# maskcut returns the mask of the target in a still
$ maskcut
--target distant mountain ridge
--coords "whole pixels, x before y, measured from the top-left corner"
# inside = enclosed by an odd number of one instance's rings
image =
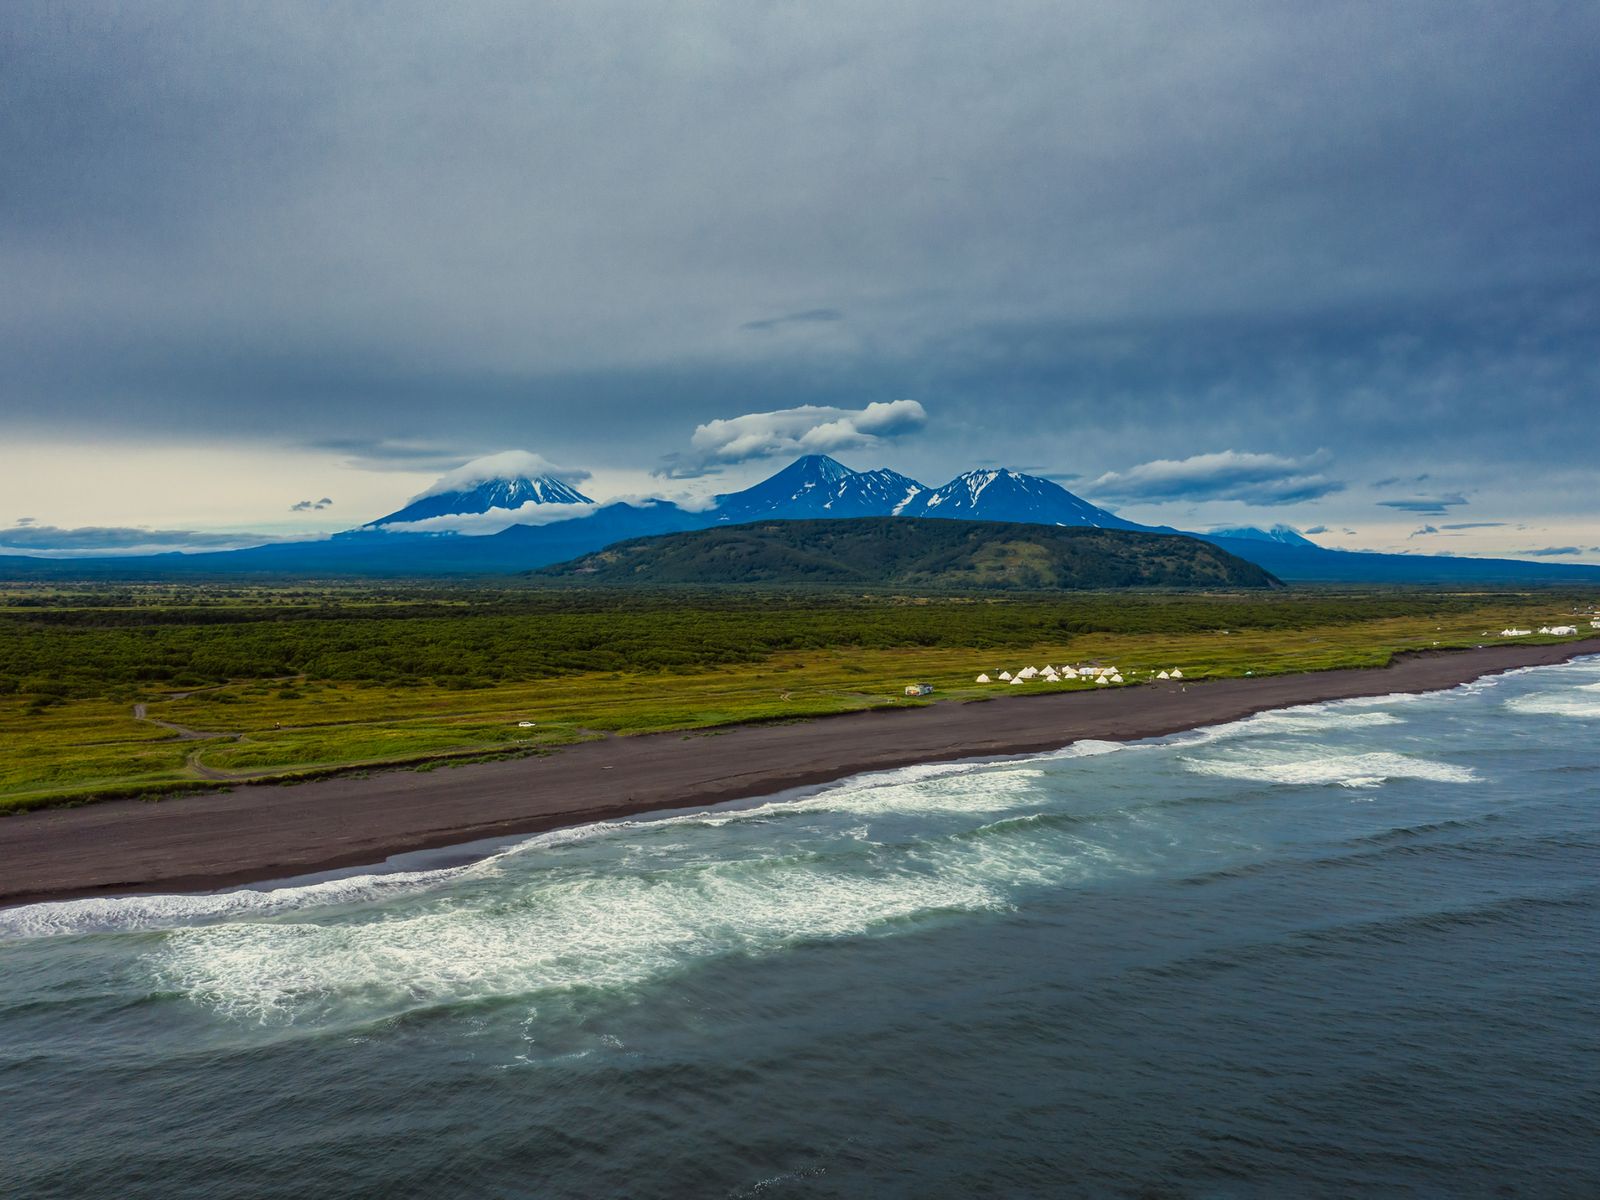
[[[922,520],[908,516],[803,520],[777,519],[629,540],[535,572],[536,576],[611,585],[834,585],[993,590],[1109,589],[1139,587],[1254,589],[1282,586],[1268,571],[1206,542],[1180,535],[995,521]]]
[[[805,455],[770,477],[741,491],[716,495],[711,508],[697,514],[664,500],[641,505],[605,505],[599,511],[612,511],[612,524],[625,523],[630,512],[640,514],[645,524],[660,525],[665,512],[679,513],[685,526],[740,523],[763,519],[832,519],[877,516],[906,516],[998,521],[1135,530],[1149,529],[1082,500],[1051,480],[1006,469],[973,470],[936,489],[887,468],[857,472],[829,456]],[[550,477],[518,477],[480,481],[470,487],[426,492],[403,508],[360,527],[368,531],[456,515],[480,515],[494,510],[517,510],[526,505],[595,505],[594,501],[563,481]]]
[[[966,472],[941,488],[918,495],[903,509],[903,515],[951,519],[984,520],[1143,531],[1151,528],[1128,520],[1087,502],[1051,480],[1006,469],[986,469]]]
[[[1323,549],[1289,525],[1277,524],[1268,529],[1252,526],[1216,528],[1198,536],[1210,539],[1226,539],[1236,541],[1258,541],[1290,546],[1309,547],[1315,549]]]
[[[1428,583],[1600,583],[1600,568],[1594,565],[1353,552],[1322,548],[1288,526],[1230,528],[1203,534],[1137,524],[1083,500],[1053,481],[1006,469],[973,470],[936,489],[891,470],[855,471],[825,455],[806,455],[749,489],[718,495],[704,511],[660,499],[599,504],[565,481],[535,454],[509,452],[467,464],[389,515],[326,539],[271,544],[233,551],[55,560],[24,555],[0,556],[0,577],[134,579],[239,575],[403,577],[497,575],[558,563],[628,539],[759,521],[905,517],[950,522],[997,522],[1180,535],[1209,542],[1288,581]],[[494,533],[465,533],[472,526],[504,527]],[[506,521],[475,522],[471,518],[504,513]],[[461,517],[462,531],[453,530],[449,517]]]
[[[833,518],[894,515],[929,489],[920,482],[886,468],[859,473],[824,455],[811,455],[800,458],[764,481],[740,492],[718,495],[710,516],[717,523],[735,523],[764,518]]]

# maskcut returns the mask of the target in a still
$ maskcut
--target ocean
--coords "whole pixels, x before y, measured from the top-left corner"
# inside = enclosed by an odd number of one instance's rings
[[[264,890],[71,902],[0,910],[0,1196],[89,1198],[1021,1196],[1238,1197],[1600,1197],[1600,659],[1484,679],[1446,692],[1311,705],[1144,743],[1080,743],[1055,754],[863,775],[806,795],[531,836],[468,863],[449,855]]]

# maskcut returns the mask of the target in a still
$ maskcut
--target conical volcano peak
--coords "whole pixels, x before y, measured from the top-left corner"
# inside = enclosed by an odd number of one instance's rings
[[[444,516],[482,513],[498,509],[519,509],[528,504],[593,505],[593,501],[573,486],[588,473],[560,469],[538,455],[523,451],[510,451],[473,460],[445,475],[401,509],[369,524],[373,526],[408,523]]]

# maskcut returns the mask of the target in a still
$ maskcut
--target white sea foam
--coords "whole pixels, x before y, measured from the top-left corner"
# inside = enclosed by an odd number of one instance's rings
[[[471,863],[436,869],[353,874],[314,882],[263,889],[247,888],[214,893],[184,893],[84,899],[34,904],[0,910],[0,938],[29,938],[114,931],[132,932],[245,919],[260,919],[312,908],[380,903],[427,891],[459,881],[498,874],[507,859],[524,852],[588,839],[607,829],[605,823],[536,835]]]
[[[1600,719],[1600,683],[1592,683],[1556,691],[1546,691],[1512,698],[1504,703],[1507,709],[1521,714],[1591,720]]]
[[[179,990],[231,1016],[289,1020],[349,1001],[369,1010],[591,987],[626,987],[718,953],[767,953],[797,941],[861,934],[878,925],[935,911],[991,909],[1006,905],[1003,889],[966,871],[937,876],[902,869],[864,875],[796,859],[760,864],[730,863],[704,868],[526,882],[491,900],[457,905],[434,898],[417,910],[356,922],[241,922],[173,930],[153,955],[158,986]]]
[[[1291,752],[1279,749],[1227,753],[1207,758],[1184,758],[1185,767],[1198,775],[1299,786],[1312,785],[1335,785],[1354,788],[1374,788],[1391,779],[1414,779],[1453,783],[1472,783],[1479,778],[1472,769],[1391,752],[1341,754],[1323,747],[1301,748]]]

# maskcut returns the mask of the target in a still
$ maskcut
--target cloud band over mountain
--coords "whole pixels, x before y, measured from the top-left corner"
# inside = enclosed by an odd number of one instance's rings
[[[693,477],[725,466],[768,457],[829,453],[874,447],[884,441],[920,430],[928,420],[924,407],[914,399],[870,403],[860,410],[808,405],[768,412],[758,412],[702,423],[694,431],[689,452],[673,457],[661,473],[672,477]]]
[[[1107,472],[1083,487],[1086,493],[1109,499],[1158,503],[1188,500],[1230,500],[1264,506],[1278,506],[1317,499],[1345,489],[1344,483],[1327,477],[1318,470],[1326,458],[1321,454],[1303,458],[1229,450],[1188,457],[1180,460],[1155,460],[1121,471]]]

